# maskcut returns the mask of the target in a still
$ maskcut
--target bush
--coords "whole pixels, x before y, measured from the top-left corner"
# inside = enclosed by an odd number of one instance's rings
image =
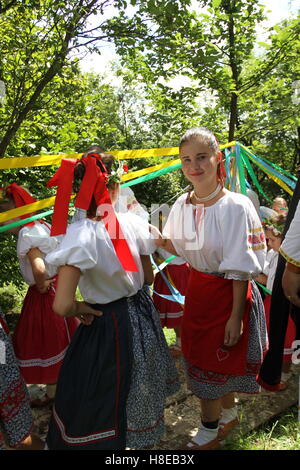
[[[0,306],[4,314],[11,313],[20,313],[24,297],[25,297],[28,286],[24,283],[20,284],[18,287],[12,283],[10,283],[5,286],[0,288]]]

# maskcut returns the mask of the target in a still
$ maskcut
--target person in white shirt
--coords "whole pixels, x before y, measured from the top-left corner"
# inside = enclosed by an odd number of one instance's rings
[[[286,216],[278,213],[274,218],[268,219],[264,222],[264,228],[269,249],[267,255],[266,261],[263,272],[256,280],[266,285],[267,290],[271,293],[265,297],[264,302],[266,317],[268,331],[269,331],[270,317],[270,311],[273,287],[278,261],[280,247],[282,240],[282,235],[286,219]],[[281,381],[278,386],[277,390],[281,391],[286,389],[288,385],[288,381],[291,375],[290,370],[291,360],[291,356],[293,352],[292,344],[295,339],[296,333],[296,328],[291,316],[289,316],[287,329],[285,337],[282,372],[281,377]]]
[[[279,251],[286,261],[286,265],[282,280],[282,284],[284,292],[289,301],[297,307],[300,307],[300,236],[299,238],[300,230],[300,203],[298,203],[295,214],[288,231],[287,232],[284,240]]]
[[[71,316],[82,313],[84,324],[79,327],[65,358],[58,383],[55,403],[47,437],[48,449],[101,450],[121,450],[127,448],[142,448],[150,446],[159,441],[164,432],[164,411],[167,396],[178,390],[177,371],[168,350],[157,312],[149,296],[143,289],[145,279],[143,267],[150,263],[149,256],[156,248],[149,231],[148,223],[132,213],[116,214],[112,209],[118,198],[120,185],[115,178],[109,179],[115,159],[110,155],[91,153],[75,164],[74,173],[74,189],[77,194],[75,206],[86,211],[86,217],[70,225],[59,247],[45,259],[60,270],[54,306],[55,312],[63,317]],[[79,303],[73,299],[78,285],[84,301]],[[64,172],[60,172],[58,176],[64,176]]]
[[[50,226],[44,221],[40,219],[8,230],[17,235],[17,255],[19,260],[21,273],[24,280],[29,286],[13,336],[13,345],[22,376],[27,384],[46,384],[46,394],[40,398],[32,399],[31,407],[43,407],[53,403],[55,392],[55,387],[65,353],[79,322],[76,318],[63,319],[53,314],[52,306],[55,293],[57,269],[45,262],[46,255],[58,246],[58,239],[50,236]],[[23,188],[16,183],[12,183],[4,189],[5,198],[0,203],[0,210],[7,210],[33,203],[35,199]],[[29,213],[16,219],[28,217]],[[12,220],[8,220],[2,224],[9,224]]]
[[[185,259],[192,268],[185,300],[185,306],[182,324],[182,350],[185,360],[188,384],[193,393],[201,399],[202,418],[198,432],[185,447],[191,450],[218,449],[219,443],[238,422],[233,392],[258,393],[259,389],[256,378],[267,342],[264,312],[261,298],[257,288],[251,280],[263,270],[266,253],[265,236],[258,216],[252,203],[248,197],[228,191],[223,186],[225,174],[221,153],[215,136],[207,128],[196,128],[188,130],[181,139],[179,148],[183,174],[193,185],[192,191],[179,197],[171,210],[163,232],[163,237],[157,239],[157,245]]]

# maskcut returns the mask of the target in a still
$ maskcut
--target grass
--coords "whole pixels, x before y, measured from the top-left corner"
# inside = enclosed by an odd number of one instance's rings
[[[275,418],[269,421],[250,433],[243,435],[236,435],[232,438],[228,437],[226,443],[222,449],[227,450],[286,450],[284,451],[300,450],[300,423],[298,420],[298,410],[296,406],[290,408]]]
[[[281,414],[247,434],[243,434],[240,432],[236,432],[230,439],[230,435],[227,439],[226,443],[222,448],[225,450],[252,450],[256,451],[261,450],[269,450],[273,451],[278,450],[291,451],[296,450],[300,450],[300,423],[298,420],[298,411],[297,406],[293,406]],[[173,344],[176,340],[175,331],[172,329],[163,328],[168,345]]]
[[[176,342],[176,335],[174,330],[173,329],[163,328],[163,329],[167,343],[169,346],[174,343]]]

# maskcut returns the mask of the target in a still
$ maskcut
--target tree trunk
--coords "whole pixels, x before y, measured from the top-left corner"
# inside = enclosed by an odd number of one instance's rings
[[[237,123],[238,115],[238,97],[236,93],[232,93],[231,95],[230,110],[230,115],[229,130],[228,141],[230,142],[234,140],[235,135],[235,131]]]
[[[234,19],[233,12],[235,8],[235,1],[233,0],[232,4],[229,2],[228,6],[225,10],[229,17],[228,27],[229,45],[229,56],[230,66],[232,73],[232,79],[234,83],[236,91],[231,92],[230,110],[229,131],[228,138],[229,142],[234,140],[235,136],[235,131],[238,121],[238,96],[237,92],[239,87],[239,76],[237,60],[236,53],[235,34],[234,23]]]

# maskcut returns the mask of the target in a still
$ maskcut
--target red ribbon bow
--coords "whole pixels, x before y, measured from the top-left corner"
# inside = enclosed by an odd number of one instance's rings
[[[110,237],[118,258],[125,271],[139,272],[137,267],[112,206],[111,200],[106,185],[108,174],[101,158],[99,154],[93,153],[82,158],[81,162],[85,165],[85,174],[81,184],[80,190],[76,199],[75,207],[88,211],[93,196],[97,206],[107,205],[105,221],[105,227]],[[52,178],[48,181],[47,186],[58,186],[51,231],[51,236],[63,234],[66,232],[67,224],[68,208],[71,195],[74,175],[74,168],[77,160],[63,159],[60,167]],[[101,171],[96,161],[100,162]]]
[[[12,196],[16,208],[29,204],[36,202],[36,199],[32,196],[23,188],[16,183],[15,182],[10,184],[5,188],[5,190],[6,194]],[[34,211],[33,213],[21,215],[20,218],[23,219],[27,218],[34,215],[35,213]],[[29,223],[23,225],[31,226],[29,225],[34,225],[35,222],[27,222]]]

